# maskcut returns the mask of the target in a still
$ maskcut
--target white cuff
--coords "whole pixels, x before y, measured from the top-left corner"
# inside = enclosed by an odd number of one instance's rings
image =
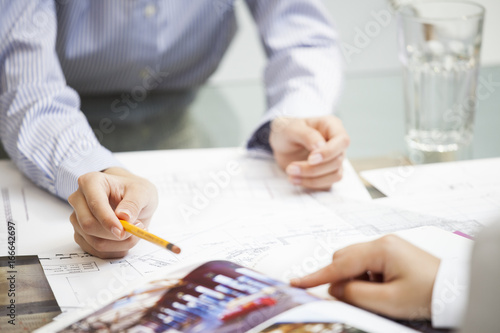
[[[60,197],[66,200],[71,194],[77,190],[78,186],[78,178],[82,175],[90,172],[103,170],[115,166],[122,166],[122,164],[117,161],[109,150],[99,145],[93,148],[81,156],[66,159],[59,168],[56,177],[56,194]]]
[[[468,298],[469,284],[469,261],[455,258],[442,259],[436,278],[433,289],[432,300],[432,325],[436,328],[456,328],[461,324],[466,308]]]

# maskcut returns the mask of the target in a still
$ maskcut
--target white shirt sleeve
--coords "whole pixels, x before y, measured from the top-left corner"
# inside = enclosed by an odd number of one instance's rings
[[[466,307],[468,299],[469,279],[469,261],[455,258],[442,259],[433,288],[432,301],[432,325],[436,328],[455,328],[460,326]]]
[[[496,332],[500,332],[500,221],[488,225],[478,236],[473,251],[471,269],[471,285],[468,306],[461,332],[463,333]]]

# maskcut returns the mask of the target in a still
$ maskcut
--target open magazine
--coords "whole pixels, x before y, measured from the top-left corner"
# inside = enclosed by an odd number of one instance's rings
[[[197,267],[182,278],[155,278],[143,283],[124,295],[93,312],[68,321],[62,320],[41,328],[40,332],[213,332],[221,333],[246,332],[271,332],[276,333],[295,332],[334,332],[339,333],[386,332],[415,332],[410,329],[388,320],[338,301],[325,301],[301,289],[296,288],[250,269],[228,261],[209,261]]]

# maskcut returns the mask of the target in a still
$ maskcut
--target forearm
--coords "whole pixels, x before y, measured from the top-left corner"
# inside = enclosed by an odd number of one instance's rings
[[[320,0],[306,1],[300,0],[278,1],[246,0],[258,26],[260,35],[268,58],[264,76],[266,88],[267,112],[262,119],[261,124],[280,116],[304,118],[331,114],[340,94],[342,78],[342,63],[336,33],[331,22],[325,14],[326,10]]]
[[[103,148],[96,139],[84,116],[79,110],[79,99],[76,93],[66,85],[55,51],[56,22],[54,4],[50,1],[40,2],[17,1],[1,3],[3,20],[0,32],[0,112],[1,120],[0,133],[6,150],[18,168],[38,185],[65,199],[77,188],[77,178],[87,172],[100,170],[117,164],[110,152]],[[46,22],[34,34],[31,27],[34,18],[43,16]]]
[[[333,47],[319,47],[312,49],[304,48],[291,51],[286,54],[279,54],[272,59],[265,73],[266,91],[268,110],[262,119],[262,123],[280,117],[292,117],[297,118],[314,117],[332,114],[340,93],[342,77],[340,61],[340,55],[337,49]]]

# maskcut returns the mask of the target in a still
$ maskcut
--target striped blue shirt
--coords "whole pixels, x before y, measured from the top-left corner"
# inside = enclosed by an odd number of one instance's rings
[[[20,170],[40,186],[65,199],[77,189],[77,180],[80,175],[118,165],[111,153],[98,142],[80,109],[79,94],[102,94],[128,92],[139,97],[150,91],[167,91],[193,88],[202,85],[216,69],[237,29],[233,0],[127,0],[51,0],[0,0],[0,134],[4,147]],[[256,23],[268,60],[264,75],[268,109],[259,126],[278,116],[303,117],[317,116],[330,113],[338,96],[341,77],[341,64],[336,34],[320,0],[245,0]]]

